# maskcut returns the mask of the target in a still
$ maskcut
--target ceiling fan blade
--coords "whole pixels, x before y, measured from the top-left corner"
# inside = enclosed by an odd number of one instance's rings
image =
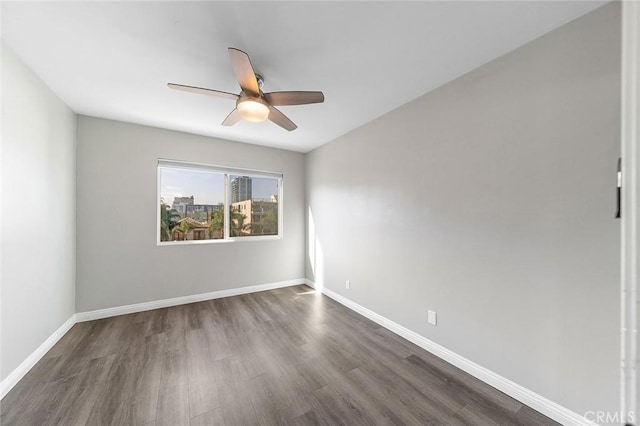
[[[242,90],[258,94],[261,92],[256,78],[255,72],[253,68],[248,54],[238,49],[229,47],[228,49],[232,67],[237,80]]]
[[[264,94],[264,99],[270,104],[275,106],[286,105],[299,105],[316,103],[320,103],[324,102],[324,96],[322,92],[318,91],[284,91],[280,92],[272,92]]]
[[[216,90],[197,87],[177,84],[172,83],[168,83],[168,87],[174,89],[179,90],[201,94],[207,95],[227,98],[232,99],[238,99],[238,95],[231,93]]]
[[[222,123],[223,126],[232,126],[238,122],[241,118],[239,113],[237,109],[233,108],[235,109],[229,113],[229,114]]]
[[[280,111],[272,106],[270,106],[269,109],[270,110],[268,118],[273,122],[283,128],[289,131],[294,131],[298,126],[294,123],[285,115]]]

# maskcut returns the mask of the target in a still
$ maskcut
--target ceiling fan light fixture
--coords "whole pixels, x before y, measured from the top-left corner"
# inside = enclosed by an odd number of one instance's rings
[[[298,126],[274,106],[293,105],[303,105],[324,102],[324,93],[317,91],[284,91],[263,93],[262,89],[264,81],[262,77],[256,73],[246,52],[230,47],[228,50],[231,63],[236,78],[242,91],[237,95],[233,93],[193,86],[172,83],[168,83],[169,88],[190,92],[225,98],[230,98],[236,100],[236,107],[227,116],[221,124],[223,126],[233,126],[241,119],[253,122],[260,122],[268,120],[288,131],[294,131]]]
[[[254,122],[260,122],[265,121],[268,117],[270,112],[269,108],[266,104],[255,99],[248,99],[237,102],[237,109],[239,114],[244,120]]]

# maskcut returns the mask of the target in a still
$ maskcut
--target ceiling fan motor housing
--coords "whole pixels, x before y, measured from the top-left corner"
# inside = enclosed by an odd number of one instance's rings
[[[264,85],[264,79],[262,75],[256,73],[255,75],[258,85],[258,86],[261,91]]]

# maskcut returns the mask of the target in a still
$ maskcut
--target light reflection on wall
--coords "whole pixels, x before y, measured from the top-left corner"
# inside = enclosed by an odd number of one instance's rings
[[[309,263],[311,267],[312,277],[307,277],[314,281],[316,290],[322,291],[324,287],[324,258],[322,246],[317,236],[312,212],[310,206],[308,209],[308,236],[307,240],[308,244],[308,249]]]

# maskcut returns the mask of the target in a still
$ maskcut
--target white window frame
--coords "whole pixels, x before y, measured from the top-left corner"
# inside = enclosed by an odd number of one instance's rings
[[[276,240],[283,239],[283,192],[283,172],[278,172],[237,168],[176,160],[158,159],[156,167],[157,173],[156,216],[156,244],[163,247],[168,246],[230,243],[234,242]],[[205,171],[224,175],[224,225],[223,238],[219,239],[179,241],[161,241],[160,226],[161,173],[161,169],[178,169],[196,171]],[[236,175],[254,178],[261,178],[276,179],[278,183],[278,235],[238,236],[233,238],[230,234],[230,206],[231,194],[230,175]]]

